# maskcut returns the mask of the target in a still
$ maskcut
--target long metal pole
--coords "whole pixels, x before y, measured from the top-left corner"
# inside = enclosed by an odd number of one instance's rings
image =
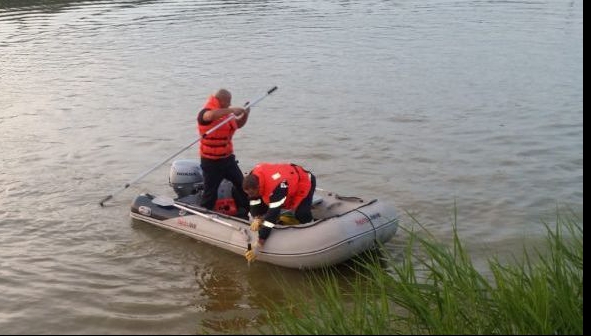
[[[189,148],[223,125],[231,120],[237,117],[233,114],[221,123],[209,130],[200,137],[176,152],[169,156],[164,160],[123,185],[123,186],[114,191],[110,194],[102,199],[99,203],[101,207],[105,205],[103,203],[111,199],[117,194],[128,188],[130,186],[143,178],[170,160],[181,153]],[[249,103],[245,107],[245,110],[253,106],[275,91],[278,86],[274,86],[263,95]]]

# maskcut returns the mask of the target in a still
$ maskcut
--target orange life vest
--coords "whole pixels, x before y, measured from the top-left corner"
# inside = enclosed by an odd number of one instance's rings
[[[290,210],[295,210],[300,203],[308,194],[311,188],[311,182],[309,173],[299,166],[288,163],[272,164],[274,163],[260,163],[253,168],[252,173],[258,177],[259,183],[259,193],[262,199],[266,204],[270,204],[270,197],[276,187],[281,183],[286,181],[288,185],[288,193],[282,208]]]
[[[235,119],[228,121],[213,132],[203,137],[203,136],[207,131],[221,123],[231,116],[230,114],[213,121],[206,125],[201,125],[198,121],[197,126],[199,134],[202,136],[200,144],[200,156],[211,159],[219,159],[227,157],[233,154],[233,146],[232,139],[233,135],[238,128],[237,124]],[[210,96],[203,109],[208,110],[216,110],[221,107],[218,99],[214,95]]]

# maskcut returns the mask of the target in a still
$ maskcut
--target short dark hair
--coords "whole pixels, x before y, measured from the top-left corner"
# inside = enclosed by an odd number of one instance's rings
[[[258,189],[259,185],[259,181],[257,176],[251,173],[246,176],[245,177],[242,185],[243,189]]]

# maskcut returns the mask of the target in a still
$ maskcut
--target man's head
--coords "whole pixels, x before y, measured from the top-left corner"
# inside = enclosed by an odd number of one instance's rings
[[[224,89],[220,89],[215,93],[215,97],[219,100],[221,109],[222,108],[226,108],[230,106],[231,104],[232,95],[231,94],[228,90]]]
[[[260,197],[259,190],[259,181],[257,176],[251,173],[244,177],[243,183],[242,185],[243,189],[248,196],[251,199]]]

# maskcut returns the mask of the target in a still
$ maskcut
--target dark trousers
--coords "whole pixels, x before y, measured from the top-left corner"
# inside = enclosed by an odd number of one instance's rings
[[[294,215],[300,223],[307,223],[312,221],[313,217],[311,212],[311,208],[314,194],[316,186],[316,179],[314,175],[310,173],[311,175],[311,188],[307,196],[301,202],[296,209]],[[270,227],[262,226],[259,231],[258,235],[259,239],[265,240],[269,237],[272,230]]]
[[[310,191],[306,197],[302,201],[295,211],[295,216],[299,221],[301,223],[307,223],[313,220],[311,209],[313,198],[314,193],[316,186],[316,179],[314,175],[310,173],[311,177],[311,187]]]
[[[218,189],[223,179],[229,180],[234,186],[233,194],[239,213],[249,210],[249,201],[247,195],[242,188],[242,183],[244,176],[238,165],[234,155],[225,158],[216,160],[201,158],[201,165],[204,181],[204,190],[201,203],[201,206],[211,210],[213,209],[217,200]]]

